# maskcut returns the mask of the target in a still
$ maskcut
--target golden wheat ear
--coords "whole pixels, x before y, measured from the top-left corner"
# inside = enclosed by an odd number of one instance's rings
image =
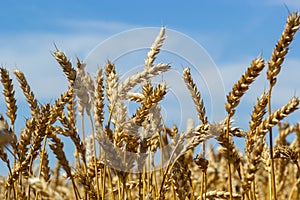
[[[278,123],[296,110],[298,109],[298,106],[300,102],[298,98],[297,97],[293,97],[288,103],[276,111],[272,113],[260,124],[257,130],[258,134],[264,136],[265,136],[271,127],[273,127],[278,124]]]
[[[70,83],[73,84],[76,78],[76,70],[72,67],[72,63],[70,61],[66,56],[65,53],[62,52],[57,49],[57,46],[56,49],[53,53],[54,58],[55,58],[62,68]]]
[[[229,118],[233,116],[235,112],[235,107],[240,103],[240,99],[249,88],[250,84],[254,83],[255,78],[259,76],[260,72],[264,69],[265,65],[264,60],[261,58],[257,58],[252,61],[252,62],[250,66],[248,67],[246,71],[238,81],[233,87],[231,91],[228,95],[227,97],[226,110],[229,115]]]
[[[14,73],[25,96],[28,103],[30,107],[32,116],[38,117],[36,116],[40,113],[38,103],[33,92],[32,92],[30,87],[25,77],[24,73],[19,70],[15,70]]]
[[[270,82],[272,86],[274,86],[276,82],[276,77],[279,73],[281,69],[281,66],[284,60],[286,54],[288,53],[289,47],[294,38],[294,36],[298,30],[300,26],[300,18],[298,13],[293,13],[288,16],[288,17],[285,28],[273,51],[272,56],[268,63],[267,78]]]
[[[201,97],[201,95],[197,88],[196,84],[195,84],[190,72],[190,68],[187,68],[183,70],[183,78],[186,85],[189,90],[192,97],[194,103],[196,107],[196,109],[198,113],[198,117],[200,121],[204,124],[206,124],[208,121],[206,115],[206,111],[204,105],[203,100]]]
[[[16,115],[17,109],[14,88],[12,82],[12,80],[9,75],[9,71],[8,70],[4,68],[0,68],[1,76],[1,81],[2,83],[4,88],[3,93],[5,97],[6,105],[7,109],[7,113],[6,113],[10,120],[10,124],[14,127],[14,124],[16,119],[17,113]]]

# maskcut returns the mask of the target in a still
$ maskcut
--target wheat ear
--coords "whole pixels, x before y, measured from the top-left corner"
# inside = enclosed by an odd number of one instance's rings
[[[261,123],[265,114],[266,114],[266,109],[268,101],[267,94],[265,93],[263,93],[257,101],[252,112],[251,116],[251,120],[249,124],[250,130],[251,131],[246,132],[246,145],[245,152],[247,156],[250,156],[251,152],[252,152],[254,143],[255,141],[258,137],[257,136],[256,129]]]
[[[143,71],[132,76],[128,78],[121,84],[120,85],[118,89],[119,97],[120,99],[124,99],[125,98],[127,93],[138,84],[149,80],[149,79],[154,77],[167,71],[170,69],[170,66],[167,64],[160,63],[150,68],[145,68],[144,71]]]
[[[32,116],[37,116],[39,112],[39,107],[36,99],[33,92],[31,90],[29,84],[28,84],[26,79],[24,73],[18,70],[15,70],[14,73],[15,74],[18,81],[20,85],[21,89],[22,89],[27,101],[29,104],[31,111]]]
[[[250,85],[260,73],[263,69],[265,66],[264,60],[261,58],[257,58],[252,61],[252,62],[250,66],[242,76],[238,82],[234,85],[231,91],[228,95],[227,97],[226,110],[229,115],[229,118],[233,116],[235,111],[234,108],[240,103],[240,99],[249,88]]]
[[[147,54],[147,58],[145,60],[145,67],[148,68],[153,66],[153,63],[156,57],[155,56],[160,53],[160,48],[161,48],[166,37],[165,36],[165,27],[163,26],[160,30],[160,31],[154,42],[151,47],[150,50]]]
[[[257,129],[258,134],[264,136],[266,135],[270,128],[276,125],[282,120],[286,117],[293,112],[298,109],[298,106],[300,101],[297,97],[293,97],[287,104],[276,111],[272,113],[261,123]]]
[[[55,58],[62,68],[64,73],[65,73],[70,83],[73,84],[76,78],[76,70],[72,67],[72,63],[70,61],[63,52],[59,51],[57,47],[56,49],[53,53],[53,54]]]
[[[10,120],[10,124],[14,127],[14,125],[16,118],[17,115],[16,114],[17,109],[15,95],[13,88],[12,80],[9,75],[9,71],[8,70],[4,68],[0,68],[1,76],[1,81],[3,85],[4,88],[3,93],[5,97],[6,104],[7,110],[7,116],[8,116]],[[13,128],[12,128],[13,130],[15,129]]]
[[[268,63],[267,79],[269,80],[271,85],[274,86],[276,82],[276,77],[279,73],[281,69],[281,66],[284,60],[285,55],[288,53],[290,43],[291,43],[294,37],[300,26],[300,18],[298,14],[299,13],[293,13],[289,15],[287,19],[285,28],[273,51],[272,56]]]
[[[197,88],[196,84],[195,84],[190,72],[190,68],[185,68],[183,71],[183,78],[186,85],[189,90],[192,97],[194,103],[196,107],[196,109],[198,113],[198,117],[200,121],[204,124],[208,123],[207,122],[206,111],[204,106],[203,99],[201,99],[201,95]]]

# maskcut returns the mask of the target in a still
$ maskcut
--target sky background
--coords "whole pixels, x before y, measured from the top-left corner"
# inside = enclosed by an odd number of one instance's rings
[[[174,30],[186,35],[203,47],[210,56],[218,69],[224,85],[224,91],[214,91],[220,94],[228,94],[232,86],[241,76],[254,58],[260,55],[267,61],[271,56],[272,51],[283,30],[289,12],[300,11],[300,1],[292,0],[256,0],[240,1],[236,0],[220,1],[215,0],[205,1],[119,1],[35,1],[27,0],[25,1],[1,1],[0,24],[0,65],[12,71],[18,69],[24,72],[31,87],[38,99],[44,103],[55,100],[67,87],[67,82],[62,71],[51,54],[54,49],[54,43],[67,54],[70,59],[74,61],[76,56],[84,60],[97,45],[114,35],[134,28],[157,27],[165,25],[167,29]],[[294,95],[299,96],[300,90],[299,68],[300,64],[300,35],[297,34],[279,76],[273,97],[273,108],[276,109],[282,106]],[[265,71],[243,98],[236,117],[237,125],[247,128],[252,108],[257,98],[267,86]],[[19,110],[19,123],[24,124],[25,118],[29,116],[26,112],[26,108],[22,102],[24,98],[20,90],[16,86]],[[296,112],[290,120],[292,124],[299,121],[300,113]],[[166,115],[174,117],[178,112],[166,107]],[[0,104],[0,111],[5,114],[5,104],[3,98]],[[176,65],[180,68],[185,67],[186,63],[178,61]],[[220,113],[220,118],[226,117],[223,109]],[[169,124],[178,122],[169,118]],[[225,96],[219,98],[224,105]],[[211,101],[203,99],[208,105]],[[185,119],[192,116],[182,116]],[[140,58],[142,62],[144,57]]]

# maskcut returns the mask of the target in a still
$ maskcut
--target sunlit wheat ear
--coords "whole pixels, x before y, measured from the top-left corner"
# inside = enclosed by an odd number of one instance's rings
[[[142,106],[137,109],[136,112],[134,119],[136,124],[140,126],[145,119],[145,118],[149,113],[152,106],[162,100],[164,96],[166,93],[166,85],[164,84],[160,84],[162,85],[158,85],[149,96],[145,97],[145,98],[142,102]]]
[[[268,94],[264,93],[259,97],[261,98],[258,98],[251,115],[251,120],[249,124],[250,130],[253,132],[255,132],[256,128],[261,124],[263,118],[266,113],[266,107],[268,102],[267,95]]]
[[[109,61],[108,61],[105,68],[106,82],[106,94],[109,105],[108,107],[111,114],[113,114],[113,111],[114,105],[117,101],[119,99],[118,96],[118,88],[117,90],[119,83],[119,77],[116,72],[115,65]]]
[[[26,154],[28,150],[28,147],[27,147],[31,142],[32,137],[33,139],[33,135],[35,128],[36,122],[34,118],[31,118],[26,120],[26,124],[25,128],[21,130],[21,134],[19,142],[19,150],[18,154],[20,159],[24,159],[23,158]]]
[[[282,107],[278,110],[274,112],[264,120],[263,121],[259,126],[257,129],[257,133],[260,135],[264,135],[268,132],[270,128],[276,125],[282,120],[290,114],[294,112],[294,111],[298,109],[299,101],[300,100],[296,97],[293,97],[286,105]]]
[[[1,76],[1,81],[3,85],[3,93],[5,97],[6,104],[7,110],[7,116],[8,116],[10,120],[10,123],[13,127],[15,122],[17,114],[16,115],[17,109],[15,95],[14,89],[13,87],[12,80],[9,75],[9,71],[4,68],[0,68]]]
[[[161,48],[166,37],[165,36],[165,27],[163,26],[160,31],[154,42],[151,47],[149,53],[148,51],[147,58],[145,60],[145,68],[148,68],[153,66],[153,63],[156,58],[155,56],[160,53],[160,48]]]
[[[263,118],[266,113],[266,109],[268,101],[267,95],[268,94],[264,93],[257,99],[257,101],[251,114],[251,120],[249,123],[250,130],[246,132],[246,145],[245,152],[248,156],[252,152],[254,143],[257,138],[256,129],[261,123]]]
[[[102,126],[104,119],[104,89],[105,91],[104,84],[104,77],[102,68],[99,68],[97,71],[95,78],[95,87],[93,104],[95,123],[96,127],[102,127]]]
[[[57,61],[61,66],[70,83],[73,84],[76,78],[76,70],[72,67],[72,63],[70,61],[66,56],[65,53],[64,53],[60,51],[56,48],[56,49],[53,53],[54,56]]]
[[[298,30],[300,26],[300,18],[298,14],[299,13],[293,13],[288,16],[288,17],[285,28],[282,34],[282,35],[278,41],[274,50],[273,51],[272,56],[269,62],[268,63],[267,78],[270,82],[272,86],[276,83],[276,77],[280,71],[281,70],[281,66],[284,60],[285,55],[288,53],[290,43],[292,42],[295,34]]]
[[[136,86],[139,84],[149,80],[149,79],[161,74],[169,70],[170,68],[170,66],[168,64],[160,63],[150,68],[145,68],[144,71],[137,73],[127,78],[124,82],[119,85],[118,91],[119,97],[120,99],[124,99],[126,96],[126,94]]]
[[[192,97],[194,103],[196,107],[197,113],[198,111],[198,115],[199,121],[200,119],[202,123],[205,124],[207,123],[206,111],[204,105],[203,100],[201,97],[201,95],[197,88],[196,84],[195,84],[190,72],[190,68],[185,68],[183,71],[183,78],[186,85],[189,90]]]
[[[250,85],[260,73],[263,69],[265,65],[264,60],[261,58],[257,58],[252,61],[252,62],[250,66],[242,76],[238,82],[233,86],[232,90],[228,95],[227,97],[226,110],[229,115],[229,117],[233,116],[235,112],[235,107],[240,103],[240,99],[249,88]]]
[[[24,94],[28,103],[30,107],[32,116],[37,116],[39,112],[39,107],[36,99],[33,92],[32,92],[28,83],[25,77],[24,73],[18,70],[15,70],[14,73],[19,83],[22,90],[23,90],[23,94]]]

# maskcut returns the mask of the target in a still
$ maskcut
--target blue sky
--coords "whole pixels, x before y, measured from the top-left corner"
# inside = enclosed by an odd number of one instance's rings
[[[275,44],[282,32],[288,13],[286,5],[291,12],[300,10],[300,1],[270,0],[263,1],[257,0],[240,1],[236,0],[220,1],[215,0],[210,1],[108,1],[28,1],[1,1],[0,24],[0,64],[11,70],[18,69],[24,71],[37,97],[43,99],[47,102],[56,98],[65,90],[67,84],[62,72],[51,55],[50,50],[54,50],[53,41],[73,60],[76,55],[84,59],[95,46],[112,36],[121,32],[135,28],[167,26],[167,30],[171,29],[185,34],[203,46],[219,69],[223,82],[226,95],[230,90],[232,86],[249,65],[252,59],[262,54],[265,59],[269,59]],[[274,94],[274,109],[285,104],[295,94],[299,96],[300,82],[299,78],[300,56],[300,35],[297,34],[281,73]],[[237,121],[245,127],[248,123],[250,112],[249,108],[255,103],[255,99],[259,96],[266,86],[265,76],[263,75],[245,96],[241,104]],[[300,114],[296,114],[291,123],[298,122]],[[1,100],[1,109],[4,114],[4,101]],[[17,88],[17,96],[22,97],[21,93]],[[22,121],[27,114],[21,113]],[[225,113],[220,111],[220,116]]]

